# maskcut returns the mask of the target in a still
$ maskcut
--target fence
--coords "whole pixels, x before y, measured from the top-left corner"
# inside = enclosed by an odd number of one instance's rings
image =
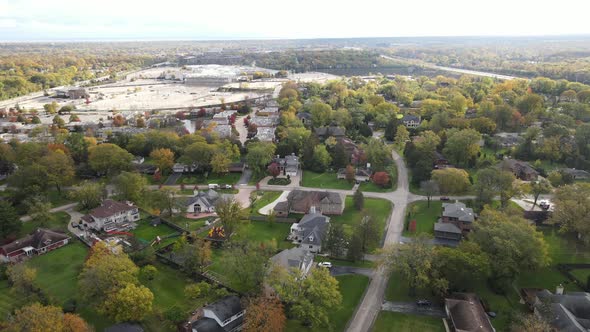
[[[275,220],[278,223],[293,223],[297,222],[297,219],[295,218],[283,217],[276,217]],[[268,221],[268,217],[266,216],[262,216],[250,215],[249,218],[250,220],[257,221]]]
[[[557,264],[558,271],[565,275],[568,279],[574,283],[579,287],[587,292],[590,292],[590,279],[583,281],[578,280],[570,271],[574,269],[590,269],[590,264],[578,263],[580,264]]]

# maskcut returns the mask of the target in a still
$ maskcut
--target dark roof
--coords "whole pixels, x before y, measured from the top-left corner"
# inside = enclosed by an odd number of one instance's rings
[[[215,205],[216,201],[220,198],[219,194],[215,191],[211,189],[210,189],[207,191],[202,191],[198,192],[195,196],[191,197],[187,202],[187,205],[191,205],[195,203],[200,200],[208,207]]]
[[[288,202],[287,201],[283,201],[276,204],[273,210],[279,212],[289,212],[288,206]]]
[[[225,332],[224,328],[223,328],[213,319],[205,317],[202,317],[196,321],[192,324],[192,328],[198,332]]]
[[[141,326],[137,324],[125,323],[121,323],[105,328],[104,332],[143,332],[144,330]]]
[[[442,203],[443,211],[442,215],[445,217],[457,218],[459,221],[466,222],[473,222],[475,218],[475,213],[474,215],[473,209],[469,208],[463,203],[459,202],[453,203]]]
[[[122,212],[126,212],[137,208],[136,206],[108,199],[102,202],[101,206],[94,209],[90,211],[88,215],[92,216],[96,218],[107,218],[117,213]]]
[[[48,229],[38,228],[37,230],[26,236],[20,239],[18,239],[8,244],[1,246],[0,247],[6,254],[20,250],[26,247],[32,247],[38,249],[45,247],[53,243],[59,242],[69,238],[69,236],[63,233],[54,231]]]
[[[551,325],[560,331],[573,332],[590,330],[590,293],[580,292],[570,292],[560,295],[552,293],[546,289],[537,292],[536,295],[541,301],[549,304],[551,314],[547,318]]]
[[[321,245],[322,241],[326,234],[328,229],[329,223],[329,218],[319,213],[311,213],[305,215],[298,224],[298,227],[301,229],[300,234],[303,239],[301,244]]]
[[[345,128],[341,127],[331,126],[329,127],[320,127],[315,129],[315,134],[318,136],[326,136],[324,137],[333,136],[345,136],[345,132],[346,132]]]
[[[311,113],[307,112],[300,112],[296,115],[299,119],[303,119],[310,120],[312,116],[311,117]]]
[[[410,114],[406,114],[402,117],[401,121],[404,122],[414,121],[415,122],[420,122],[420,117],[415,115]]]
[[[454,326],[457,331],[482,332],[493,332],[494,330],[484,309],[476,295],[472,293],[454,293],[450,297],[445,299],[445,305],[448,310],[450,318]]]
[[[230,295],[223,298],[209,305],[204,308],[212,311],[222,322],[231,317],[237,314],[243,310],[241,304],[240,298],[234,295]]]
[[[460,234],[462,233],[460,229],[452,223],[451,223],[438,222],[434,224],[434,231],[438,231],[452,233]]]
[[[301,211],[308,212],[312,206],[318,207],[322,204],[334,204],[341,205],[343,204],[342,197],[337,193],[333,192],[307,191],[297,190],[293,190],[288,196],[288,201],[292,203],[291,209],[297,211]]]
[[[271,260],[275,263],[288,269],[293,268],[301,269],[302,266],[310,263],[313,259],[313,254],[301,247],[294,247],[296,248],[286,249],[271,257]]]

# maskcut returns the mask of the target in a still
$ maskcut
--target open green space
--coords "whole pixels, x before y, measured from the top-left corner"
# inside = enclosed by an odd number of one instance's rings
[[[393,187],[384,188],[377,185],[372,182],[368,181],[370,182],[361,182],[359,186],[359,190],[363,192],[390,192],[395,190],[395,188]]]
[[[236,232],[232,237],[232,239],[243,240],[253,243],[265,243],[275,239],[279,249],[287,249],[296,246],[286,239],[290,231],[291,223],[270,223],[266,221],[250,221],[239,226]]]
[[[168,220],[176,225],[177,225],[192,232],[192,231],[196,231],[205,226],[206,226],[206,221],[213,217],[206,217],[195,219],[188,218],[184,216],[180,215],[178,215],[166,219]]]
[[[433,227],[441,213],[442,209],[442,201],[431,201],[429,207],[427,201],[418,201],[409,205],[407,209],[406,226],[403,232],[403,236],[414,236],[420,233],[434,234]],[[416,220],[416,232],[408,232],[407,227],[412,220]]]
[[[29,234],[34,231],[38,228],[44,228],[61,231],[63,232],[67,232],[67,226],[70,221],[70,216],[65,212],[61,211],[59,212],[52,213],[53,218],[44,222],[32,221],[23,222],[19,235],[22,236]]]
[[[377,317],[372,330],[374,332],[402,332],[409,331],[432,332],[444,332],[445,328],[441,318],[414,315],[385,311],[381,311]]]
[[[331,189],[337,189],[348,190],[352,189],[353,185],[344,179],[338,179],[336,173],[330,172],[318,173],[307,170],[303,170],[302,185],[304,187],[309,187]]]
[[[588,269],[575,269],[570,271],[570,273],[574,276],[580,281],[585,284],[587,283],[590,277],[590,268]]]
[[[261,208],[275,201],[282,193],[281,191],[258,191],[258,194],[262,193],[262,195],[258,195],[257,198],[252,205],[250,209],[253,215],[260,215],[258,211]]]
[[[342,303],[340,307],[328,313],[331,330],[337,332],[344,331],[356,308],[369,282],[369,278],[361,275],[345,275],[336,277],[339,283],[339,290],[342,296]],[[300,322],[296,320],[288,320],[286,331],[288,332],[305,331],[327,331],[327,327],[308,327],[302,326]]]
[[[57,190],[51,190],[47,192],[47,197],[48,201],[52,204],[53,207],[57,207],[68,204],[73,202],[68,196],[66,191],[62,191],[60,194]]]
[[[229,184],[233,184],[237,183],[241,176],[241,173],[235,173],[219,174],[211,173],[206,177],[203,175],[182,175],[176,183],[177,185],[184,184]]]
[[[268,185],[289,185],[291,182],[291,180],[287,178],[273,178],[268,181]]]
[[[7,315],[9,315],[16,304],[17,300],[15,296],[10,292],[10,288],[7,280],[0,280],[0,321],[6,319]]]
[[[146,218],[148,219],[143,219],[138,222],[138,225],[131,233],[140,240],[146,243],[150,243],[154,241],[158,235],[162,240],[159,246],[165,246],[175,241],[174,235],[180,235],[176,230],[167,225],[162,223],[156,226],[152,226],[150,222],[151,218]]]

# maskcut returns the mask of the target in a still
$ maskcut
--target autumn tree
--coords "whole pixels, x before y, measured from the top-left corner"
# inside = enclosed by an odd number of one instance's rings
[[[267,279],[267,283],[271,286],[280,298],[286,305],[287,310],[290,316],[300,320],[304,324],[319,327],[329,325],[329,312],[340,305],[342,301],[342,296],[338,289],[338,281],[330,275],[329,269],[312,269],[307,277],[303,278],[298,270],[293,270],[289,271],[280,266],[273,266]]]
[[[453,163],[457,165],[466,166],[476,158],[480,150],[480,146],[479,143],[481,139],[481,134],[472,129],[466,129],[460,130],[452,129],[447,131],[447,141],[443,150],[443,152],[449,159]]]
[[[175,156],[173,151],[167,148],[162,148],[158,149],[150,151],[150,156],[153,160],[155,165],[162,173],[166,174],[171,169],[174,164],[174,160]]]
[[[13,332],[90,332],[92,330],[82,318],[74,314],[64,314],[61,308],[54,306],[44,306],[38,303],[36,303],[17,309],[8,323],[7,330]]]
[[[433,195],[439,194],[440,190],[439,185],[437,181],[431,180],[426,180],[428,181],[423,181],[420,183],[420,187],[427,197],[427,206],[430,207],[430,203]]]
[[[219,174],[224,174],[229,172],[229,167],[231,163],[231,161],[225,154],[221,153],[215,153],[212,158],[211,161],[212,172]]]
[[[73,180],[75,175],[74,163],[71,157],[67,155],[61,150],[51,151],[45,156],[39,160],[39,164],[45,167],[46,171],[46,180],[49,185],[54,185],[59,193],[61,193],[61,188],[66,185],[70,184]]]
[[[215,210],[227,235],[228,239],[239,224],[245,217],[241,206],[235,199],[231,198],[220,198],[217,202],[215,206]]]
[[[390,178],[388,173],[383,171],[381,171],[374,174],[373,173],[372,181],[378,186],[382,188],[390,187]]]
[[[147,188],[147,180],[138,173],[123,172],[117,176],[113,179],[113,183],[117,192],[117,195],[120,200],[125,200],[137,203],[143,201]]]
[[[116,145],[107,143],[94,146],[89,148],[89,154],[88,161],[90,166],[95,172],[105,174],[111,176],[119,172],[130,169],[133,156],[125,150]]]
[[[350,183],[353,183],[355,180],[356,176],[354,167],[351,165],[347,165],[345,171],[345,176],[346,180]]]
[[[43,295],[36,283],[37,271],[35,268],[30,267],[23,263],[8,266],[6,271],[6,275],[11,286],[11,293],[17,298],[26,303],[42,300],[43,299]]]
[[[112,319],[116,322],[135,321],[140,321],[144,319],[146,315],[151,313],[154,296],[150,289],[144,286],[131,283],[126,283],[123,287],[117,290],[110,292],[103,304],[99,307],[99,311]]]
[[[78,201],[83,209],[88,210],[99,206],[104,194],[104,186],[97,182],[84,181],[80,185],[75,187],[69,194],[70,198],[74,200]]]
[[[286,317],[284,311],[283,305],[279,299],[272,297],[259,296],[249,300],[246,309],[246,313],[244,317],[244,321],[243,332],[283,332],[286,326]]]
[[[274,162],[270,164],[267,169],[269,174],[274,178],[281,174],[280,173],[279,165],[275,162]]]
[[[445,168],[432,171],[432,180],[438,184],[439,189],[442,194],[461,194],[467,191],[471,185],[469,179],[469,175],[466,171],[462,169],[452,168]]]
[[[590,243],[590,184],[584,183],[578,183],[564,186],[557,189],[553,201],[555,207],[550,220],[552,223],[560,225],[560,232],[575,232],[585,243]]]

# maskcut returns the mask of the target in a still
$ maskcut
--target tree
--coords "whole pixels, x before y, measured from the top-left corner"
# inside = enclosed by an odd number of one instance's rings
[[[85,321],[77,315],[73,314],[64,314],[60,307],[52,306],[44,306],[38,303],[35,303],[16,310],[12,318],[9,322],[7,328],[8,331],[19,332],[91,332],[92,330]]]
[[[19,232],[22,226],[22,223],[19,218],[17,212],[13,206],[9,202],[4,200],[0,200],[0,239],[4,239]]]
[[[228,239],[235,230],[238,225],[244,218],[244,214],[242,209],[239,203],[232,198],[220,198],[217,202],[215,206],[215,210],[220,220],[226,235]]]
[[[250,299],[245,312],[243,331],[246,332],[281,332],[285,329],[286,323],[286,317],[284,311],[283,304],[277,298],[271,297],[258,296],[258,297]]]
[[[275,162],[274,162],[270,164],[267,169],[268,169],[268,173],[274,178],[276,178],[279,174],[280,176],[280,172],[279,165]]]
[[[342,224],[340,223],[332,223],[329,228],[325,244],[322,249],[330,253],[331,257],[339,258],[343,257],[346,250],[347,244],[347,237]]]
[[[469,162],[475,159],[480,149],[479,142],[481,139],[481,134],[472,129],[467,129],[459,130],[453,129],[447,131],[447,141],[443,150],[443,152],[449,159],[453,163],[458,165],[467,166]]]
[[[311,105],[310,110],[311,115],[312,119],[312,124],[315,128],[324,126],[328,124],[332,116],[332,109],[329,105],[324,103],[320,101],[316,101]]]
[[[271,143],[265,142],[255,142],[247,145],[248,151],[246,158],[247,163],[250,169],[252,170],[254,178],[258,178],[263,175],[267,165],[270,163],[274,156],[275,149],[275,145]]]
[[[267,266],[269,259],[276,251],[276,245],[271,244],[267,245],[257,245],[247,242],[235,241],[226,249],[222,259],[223,266],[227,269],[226,275],[229,279],[228,281],[233,285],[239,285],[245,292],[253,294],[258,294],[262,289],[264,278],[267,272]]]
[[[362,249],[362,244],[363,240],[360,234],[353,233],[348,243],[347,252],[347,259],[348,259],[354,262],[362,260],[364,256],[364,253]]]
[[[150,207],[153,209],[159,210],[162,215],[164,211],[168,216],[172,216],[179,211],[183,211],[185,207],[182,203],[178,198],[178,191],[173,188],[168,188],[164,187],[159,190],[151,191],[147,192],[147,199],[150,204]]]
[[[356,209],[360,211],[363,210],[364,206],[364,196],[362,192],[357,188],[353,196],[353,202]]]
[[[6,274],[11,286],[11,291],[15,297],[22,299],[25,303],[39,300],[40,290],[36,283],[37,270],[22,263],[7,267]]]
[[[384,133],[384,138],[389,141],[394,141],[397,135],[397,131],[399,127],[398,119],[394,117],[394,118],[390,120],[385,128]]]
[[[153,160],[156,167],[163,173],[167,173],[171,169],[174,164],[174,152],[167,148],[162,148],[158,149],[150,151],[150,156]]]
[[[355,181],[356,177],[356,173],[354,167],[351,165],[347,165],[345,171],[345,176],[346,180],[350,183],[352,183]]]
[[[120,200],[125,200],[137,203],[143,201],[147,188],[147,180],[138,173],[123,172],[114,178],[113,183],[117,192],[117,195]]]
[[[551,190],[551,185],[547,180],[543,179],[542,180],[530,182],[525,188],[525,192],[527,192],[533,195],[534,199],[533,205],[531,209],[532,210],[533,210],[537,203],[538,199],[541,194],[546,194],[550,192]]]
[[[70,152],[72,159],[77,163],[86,162],[88,158],[88,149],[90,144],[85,138],[83,134],[79,133],[71,133],[67,138],[65,142],[65,146]]]
[[[125,150],[116,145],[107,143],[94,146],[89,148],[89,154],[88,161],[90,166],[95,172],[105,174],[111,176],[122,171],[127,170],[130,168],[133,156]]]
[[[50,114],[54,114],[57,113],[58,109],[58,103],[54,101],[52,103],[48,104],[44,104],[43,107],[46,112]]]
[[[437,183],[442,194],[461,194],[467,191],[470,186],[469,175],[466,171],[462,169],[452,168],[445,168],[432,171],[432,180]]]
[[[65,122],[59,115],[55,115],[55,116],[52,121],[53,124],[59,128],[63,128],[65,126]]]
[[[428,203],[427,203],[429,208],[430,207],[430,203],[433,195],[437,195],[440,191],[438,182],[433,180],[426,180],[428,181],[423,181],[420,183],[420,187],[427,197]]]
[[[397,128],[394,140],[394,144],[397,150],[402,150],[405,148],[406,142],[410,140],[410,136],[409,132],[404,125],[399,125]]]
[[[517,102],[517,106],[518,110],[521,114],[525,115],[529,113],[536,113],[542,111],[544,105],[543,98],[539,95],[530,93],[523,97]]]
[[[99,206],[102,200],[104,192],[104,186],[99,183],[95,182],[83,181],[79,186],[75,187],[70,193],[70,198],[74,200],[78,201],[83,209],[88,210]]]
[[[373,173],[372,181],[378,186],[382,188],[390,187],[391,185],[390,178],[388,173],[383,171],[381,171],[374,174]]]
[[[436,275],[446,280],[450,289],[461,290],[467,285],[474,281],[485,280],[490,274],[490,260],[488,256],[477,244],[466,241],[462,241],[457,248],[451,248],[442,246],[435,248],[435,257],[433,261],[433,268],[437,271]]]
[[[186,272],[191,275],[195,275],[203,272],[204,268],[208,265],[211,259],[211,253],[210,243],[211,242],[195,238],[193,243],[185,245],[181,252],[182,257],[183,255],[183,266]]]
[[[81,296],[86,303],[96,305],[102,305],[111,293],[117,292],[128,284],[139,284],[138,277],[139,269],[120,248],[109,247],[105,242],[96,242],[91,249],[85,263],[82,271],[79,276],[78,284]],[[113,251],[119,252],[116,255]]]
[[[212,172],[219,174],[224,174],[229,172],[229,167],[231,163],[231,160],[223,153],[215,153],[212,158],[211,161]]]
[[[69,184],[73,181],[75,175],[74,164],[73,160],[61,150],[54,151],[50,151],[47,155],[40,159],[39,164],[45,167],[47,176],[46,180],[49,185],[54,185],[59,193],[61,193],[61,187]]]
[[[329,314],[330,310],[339,306],[342,301],[342,297],[338,289],[338,281],[330,275],[329,269],[312,269],[306,278],[301,277],[300,272],[296,271],[288,271],[279,266],[273,266],[269,275],[267,282],[275,291],[286,305],[291,317],[301,320],[303,324],[315,326],[326,326],[329,322]]]
[[[346,167],[350,161],[344,146],[343,144],[336,144],[333,149],[332,158],[332,162],[334,166],[334,167],[339,168]]]
[[[99,311],[112,319],[116,322],[133,321],[140,321],[152,311],[152,305],[154,296],[150,289],[144,286],[127,283],[120,289],[109,294],[103,304],[99,307]]]
[[[326,148],[326,145],[320,144],[314,147],[313,154],[313,170],[317,172],[324,172],[330,164],[332,159]]]
[[[548,246],[544,240],[543,235],[539,232],[523,218],[514,213],[496,211],[486,207],[482,212],[475,226],[475,230],[469,234],[469,239],[475,243],[490,257],[492,282],[497,291],[505,291],[509,284],[523,271],[532,271],[547,266],[550,260],[548,253]]]
[[[531,314],[521,314],[512,322],[510,332],[553,332],[555,331],[551,325],[540,316],[533,313]]]
[[[54,217],[51,212],[52,207],[51,203],[47,202],[40,198],[36,197],[27,202],[28,208],[28,213],[32,221],[38,223],[42,227],[46,227],[46,225],[52,221]]]
[[[70,115],[68,123],[69,121],[69,123],[74,122],[80,122],[80,119],[78,115],[74,114],[73,114],[71,115]]]
[[[355,233],[358,234],[361,240],[361,249],[364,254],[370,251],[368,250],[376,247],[380,239],[380,231],[378,223],[376,222],[374,218],[368,215],[364,215],[355,229]]]
[[[555,207],[550,220],[552,223],[561,225],[560,232],[575,232],[586,243],[590,243],[590,184],[584,183],[575,183],[577,184],[568,185],[561,187],[556,190],[553,202]]]
[[[374,138],[370,138],[367,144],[362,145],[362,147],[365,152],[367,156],[367,161],[371,164],[371,168],[377,171],[381,171],[385,170],[386,166],[391,162],[391,148],[387,146],[380,140]]]

